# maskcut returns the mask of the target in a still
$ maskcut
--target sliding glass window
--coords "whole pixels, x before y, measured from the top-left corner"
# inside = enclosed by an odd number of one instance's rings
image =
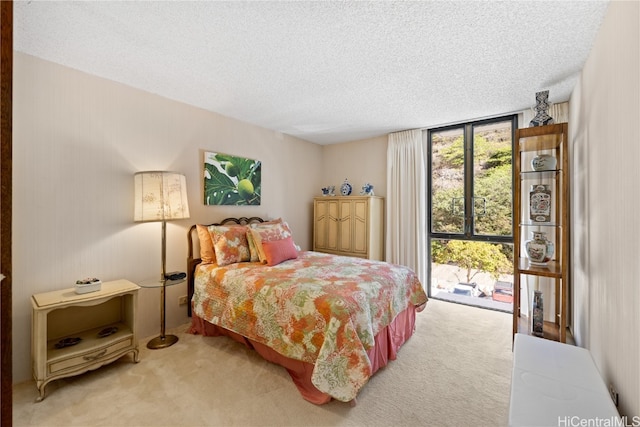
[[[429,158],[431,166],[430,183],[430,196],[429,239],[432,270],[430,288],[432,296],[444,290],[449,294],[455,293],[458,286],[459,294],[491,296],[496,283],[506,281],[512,265],[513,217],[513,170],[512,166],[514,133],[517,125],[516,115],[428,130]],[[441,277],[435,277],[434,273],[448,271]],[[471,291],[463,292],[464,287],[458,285],[471,286]]]

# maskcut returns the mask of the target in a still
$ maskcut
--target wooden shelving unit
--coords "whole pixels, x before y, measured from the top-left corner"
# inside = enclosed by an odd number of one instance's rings
[[[568,125],[563,123],[551,125],[518,129],[516,133],[516,147],[514,167],[516,182],[515,188],[514,267],[514,292],[513,333],[532,333],[530,320],[532,288],[536,286],[543,292],[544,310],[543,337],[566,343],[569,308],[568,299],[570,286],[569,273],[570,225],[569,220],[569,158],[567,149]],[[529,193],[531,185],[547,184],[551,189],[551,219],[546,222],[535,222],[529,217],[530,204]],[[532,231],[543,231],[555,247],[553,258],[545,265],[533,264],[526,255],[525,244]],[[535,171],[530,162],[539,154],[548,154],[556,158],[556,166],[553,170]],[[523,310],[525,301],[528,305],[527,310]]]

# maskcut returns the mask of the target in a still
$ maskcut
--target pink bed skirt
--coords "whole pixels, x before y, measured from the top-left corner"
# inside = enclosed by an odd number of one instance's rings
[[[227,336],[255,350],[266,360],[283,366],[288,372],[304,399],[315,404],[324,404],[332,400],[331,396],[318,390],[311,382],[311,376],[314,368],[312,364],[288,358],[280,354],[263,344],[256,342],[236,333],[210,323],[199,317],[194,312],[189,333],[207,336]],[[399,349],[412,335],[415,329],[415,323],[416,307],[411,306],[401,313],[375,337],[375,346],[367,352],[372,365],[372,375],[380,369],[386,366],[390,360],[395,360]]]

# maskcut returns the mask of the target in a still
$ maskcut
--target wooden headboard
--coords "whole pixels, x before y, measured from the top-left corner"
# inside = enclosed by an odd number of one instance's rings
[[[199,240],[196,229],[196,225],[194,223],[190,228],[187,235],[188,245],[187,271],[188,293],[188,316],[191,317],[192,311],[191,301],[194,293],[194,285],[195,271],[196,267],[201,261],[199,249]],[[216,223],[206,225],[223,225],[230,224],[247,225],[253,223],[260,223],[265,221],[261,218],[257,217],[242,217],[236,218],[230,217]]]

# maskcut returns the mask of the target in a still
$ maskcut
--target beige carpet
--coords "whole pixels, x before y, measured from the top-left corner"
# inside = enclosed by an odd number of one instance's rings
[[[431,300],[424,311],[418,314],[416,334],[401,348],[398,359],[376,374],[360,393],[356,407],[336,401],[318,407],[303,400],[284,369],[264,361],[257,354],[226,338],[208,338],[184,333],[188,325],[171,330],[181,338],[175,346],[161,350],[148,350],[141,341],[141,361],[135,365],[128,356],[90,373],[49,383],[45,401],[35,403],[37,391],[33,381],[14,386],[14,426],[501,426],[507,423],[512,354],[511,349],[511,314]]]

